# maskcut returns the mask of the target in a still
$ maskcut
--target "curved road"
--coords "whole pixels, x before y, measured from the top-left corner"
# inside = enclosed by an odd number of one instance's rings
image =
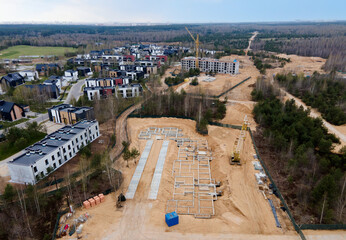
[[[124,141],[128,142],[129,140],[126,133],[127,129],[127,117],[135,110],[140,107],[142,103],[138,103],[125,111],[116,119],[116,125],[115,129],[116,135],[116,143],[115,147],[111,150],[110,155],[111,159],[113,160],[121,155],[123,148],[122,142]]]

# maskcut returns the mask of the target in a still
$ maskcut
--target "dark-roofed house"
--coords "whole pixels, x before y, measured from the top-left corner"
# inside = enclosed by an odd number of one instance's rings
[[[80,76],[84,76],[82,77],[88,76],[92,76],[93,72],[92,72],[90,67],[78,67],[77,69],[79,77]]]
[[[50,85],[40,84],[36,85],[23,85],[27,88],[33,89],[37,89],[40,94],[46,94],[48,97],[57,99],[60,95],[60,91],[58,87],[54,84]]]
[[[12,102],[8,102],[3,100],[0,100],[0,118],[1,120],[10,121],[14,121],[20,119],[25,116],[25,113],[23,108],[17,104]]]
[[[61,104],[48,109],[48,113],[50,121],[52,121],[56,123],[63,123],[69,125],[75,124],[75,123],[80,121],[81,120],[94,120],[95,118],[94,111],[92,107],[73,107],[72,105],[66,104]]]
[[[37,64],[36,67],[36,71],[41,75],[45,75],[43,74],[49,73],[49,70],[60,70],[60,66],[58,64],[54,63],[49,63],[51,64]]]
[[[22,76],[18,73],[10,73],[4,76],[0,79],[0,94],[3,93],[5,93],[7,88],[10,87],[15,87],[17,86],[25,83],[25,80],[23,76]]]

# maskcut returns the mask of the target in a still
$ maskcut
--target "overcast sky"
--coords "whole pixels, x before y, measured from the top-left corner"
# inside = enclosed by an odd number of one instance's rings
[[[346,20],[346,0],[140,0],[58,0],[0,0],[0,23],[9,22],[18,22],[35,23],[44,22],[99,23],[199,23],[222,22],[256,22],[279,21],[315,21]]]

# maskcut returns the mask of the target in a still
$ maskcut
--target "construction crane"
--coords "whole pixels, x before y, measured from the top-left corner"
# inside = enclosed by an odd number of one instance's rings
[[[240,159],[240,155],[241,151],[242,151],[246,136],[246,131],[247,133],[249,123],[246,115],[243,122],[240,135],[235,141],[233,151],[231,155],[230,164],[233,165],[238,164],[236,165],[241,165]]]
[[[199,68],[199,58],[198,60],[199,52],[199,34],[197,34],[196,39],[188,29],[186,26],[185,28],[188,32],[193,40],[194,40],[195,44],[196,56],[196,68]]]

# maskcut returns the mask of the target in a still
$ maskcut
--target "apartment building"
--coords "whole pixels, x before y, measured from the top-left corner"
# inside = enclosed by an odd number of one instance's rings
[[[115,95],[117,97],[129,98],[136,97],[141,95],[143,91],[142,86],[139,84],[127,84],[125,85],[120,85],[108,87],[102,87],[98,86],[94,87],[85,87],[84,89],[84,93],[88,98],[91,101],[95,99],[106,98],[107,98],[107,96]]]
[[[201,72],[211,72],[226,74],[238,74],[239,72],[239,61],[235,60],[231,61],[214,59],[210,58],[200,58],[199,61],[199,68]],[[188,71],[192,68],[196,68],[196,58],[194,57],[186,57],[181,60],[183,70]]]
[[[72,125],[82,120],[94,120],[95,116],[94,111],[92,107],[73,107],[72,105],[68,104],[60,104],[48,109],[48,114],[50,121],[57,123],[61,123],[69,125]]]
[[[81,121],[71,126],[66,126],[55,132],[49,135],[44,139],[25,149],[25,153],[8,162],[8,166],[11,178],[11,182],[17,183],[36,184],[40,179],[56,170],[75,156],[81,148],[91,142],[92,142],[100,136],[99,129],[99,125],[97,121],[88,121]]]

